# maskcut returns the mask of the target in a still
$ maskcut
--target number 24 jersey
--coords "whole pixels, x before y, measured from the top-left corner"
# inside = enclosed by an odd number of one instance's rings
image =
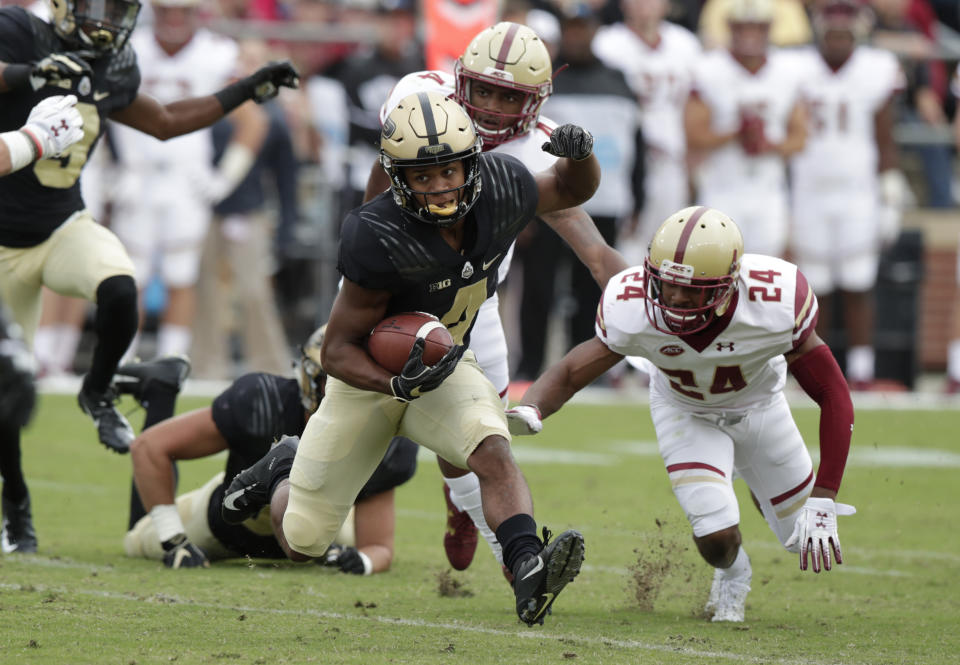
[[[690,335],[671,335],[659,331],[650,324],[646,313],[642,267],[628,268],[609,280],[597,311],[596,335],[615,353],[644,357],[657,368],[651,375],[652,386],[660,395],[682,407],[704,412],[743,410],[764,402],[784,387],[786,374],[786,361],[783,354],[799,347],[814,330],[819,315],[815,294],[795,265],[774,257],[746,253],[743,258],[736,292],[727,311],[701,332]]]

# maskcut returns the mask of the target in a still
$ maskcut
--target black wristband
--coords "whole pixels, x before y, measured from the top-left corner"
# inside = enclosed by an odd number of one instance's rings
[[[27,64],[8,64],[4,69],[2,75],[3,80],[8,90],[16,90],[30,85],[30,76],[34,66]]]
[[[244,102],[253,97],[253,87],[247,77],[227,86],[214,94],[220,103],[223,109],[223,113],[227,114]]]

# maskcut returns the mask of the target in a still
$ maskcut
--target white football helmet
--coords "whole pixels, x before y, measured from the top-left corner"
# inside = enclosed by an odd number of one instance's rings
[[[49,0],[52,24],[56,33],[63,39],[73,44],[79,49],[91,49],[100,53],[119,51],[127,41],[135,25],[141,6],[140,0]]]
[[[509,22],[502,22],[484,30],[475,36],[455,65],[456,97],[473,118],[478,114],[499,118],[499,127],[491,128],[478,125],[477,131],[483,139],[485,150],[498,145],[526,132],[536,123],[541,107],[552,92],[552,62],[547,48],[535,32],[527,26]],[[476,81],[522,93],[525,97],[521,111],[515,114],[499,113],[477,107],[471,103],[471,86]]]
[[[479,163],[481,145],[472,120],[457,102],[437,92],[419,92],[404,97],[387,117],[382,126],[381,138],[380,163],[389,176],[394,200],[403,211],[419,221],[443,227],[452,225],[465,216],[476,202],[481,190]],[[432,192],[415,192],[407,183],[404,170],[409,167],[447,164],[456,161],[463,161],[465,183],[452,189]],[[425,195],[443,194],[456,191],[456,204],[442,207],[422,204]]]
[[[300,347],[301,353],[296,365],[302,405],[308,413],[313,413],[318,407],[324,395],[327,376],[321,364],[320,356],[326,325],[326,323],[312,333],[305,344]]]
[[[645,284],[645,304],[648,320],[660,332],[676,335],[697,333],[707,327],[713,320],[726,312],[736,290],[743,250],[743,240],[740,230],[730,217],[717,210],[701,206],[684,208],[672,215],[661,225],[652,238],[644,268]],[[663,283],[667,283],[693,290],[693,305],[688,307],[671,306],[663,301]]]

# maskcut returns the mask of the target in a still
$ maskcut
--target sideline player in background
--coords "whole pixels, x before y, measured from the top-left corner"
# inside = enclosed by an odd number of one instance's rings
[[[100,441],[115,452],[126,452],[134,436],[129,424],[113,405],[114,396],[109,386],[112,376],[137,327],[137,291],[131,262],[117,236],[95,222],[81,198],[79,178],[90,151],[95,147],[108,117],[164,140],[207,126],[249,99],[261,101],[275,95],[279,85],[296,86],[297,74],[288,63],[274,63],[212,95],[162,105],[147,95],[138,94],[140,75],[128,40],[141,6],[136,0],[108,0],[88,4],[51,0],[52,23],[47,23],[19,7],[0,7],[0,132],[19,128],[26,122],[31,109],[46,98],[68,92],[76,96],[85,134],[56,160],[45,159],[0,179],[0,296],[23,329],[25,341],[31,345],[40,314],[41,287],[98,303],[94,324],[97,340],[90,368],[78,397],[80,408],[94,420]],[[28,504],[29,496],[20,461],[20,428],[5,425],[0,433],[0,472],[4,480],[5,509]]]
[[[744,478],[771,529],[787,550],[800,553],[800,569],[807,570],[809,554],[814,572],[832,569],[831,548],[838,564],[842,562],[836,515],[853,513],[852,507],[835,503],[849,450],[853,421],[853,409],[847,385],[831,352],[815,332],[818,310],[815,294],[795,266],[778,258],[744,253],[740,230],[728,216],[714,209],[694,206],[675,213],[655,232],[645,264],[625,270],[609,282],[598,309],[596,337],[575,348],[536,381],[509,415],[514,434],[540,432],[542,421],[625,356],[642,356],[651,362],[650,408],[660,450],[673,490],[692,527],[695,544],[704,560],[716,569],[706,610],[714,621],[742,621],[752,575],[749,558],[741,544],[739,508],[732,484],[735,475]],[[820,466],[816,473],[783,393],[787,368],[820,407]]]
[[[220,508],[229,481],[242,469],[262,458],[275,444],[281,459],[274,471],[289,473],[297,442],[308,419],[323,398],[326,376],[319,362],[323,327],[314,332],[301,350],[297,379],[262,373],[250,373],[239,378],[208,406],[173,417],[174,400],[189,366],[183,358],[166,358],[119,368],[117,377],[123,391],[134,393],[148,411],[148,422],[155,423],[144,429],[131,446],[134,477],[146,513],[132,513],[124,544],[127,555],[161,559],[168,568],[206,567],[211,560],[236,557],[287,558],[287,554],[273,533],[281,524],[271,525],[269,511],[237,525],[223,521]],[[348,573],[369,574],[388,570],[392,562],[394,541],[394,488],[406,482],[415,473],[417,445],[398,436],[362,489],[335,545],[321,560]],[[227,450],[225,469],[201,487],[174,498],[174,461],[208,456]],[[266,489],[269,501],[280,482]]]
[[[283,533],[290,547],[308,558],[322,555],[340,527],[354,497],[396,434],[408,437],[460,468],[469,468],[480,478],[483,511],[503,548],[504,563],[513,575],[517,615],[527,624],[541,623],[556,597],[578,574],[584,555],[583,535],[570,529],[551,541],[546,528],[543,542],[538,537],[529,488],[511,453],[501,397],[480,369],[472,352],[465,353],[480,305],[495,292],[499,265],[519,232],[537,214],[578,205],[595,192],[600,175],[589,132],[571,124],[557,128],[544,148],[560,158],[552,168],[534,176],[515,158],[483,152],[473,122],[462,107],[439,92],[418,92],[403,99],[385,120],[381,137],[381,164],[390,176],[391,189],[349,214],[342,228],[339,258],[343,282],[332,309],[322,349],[323,366],[329,375],[324,402],[307,424],[291,470],[289,502],[283,517]],[[432,368],[422,364],[423,340],[416,341],[404,369],[396,377],[375,362],[363,346],[371,329],[387,315],[410,310],[433,314],[447,327],[456,343]],[[263,460],[237,476],[229,492],[269,485],[268,467]],[[231,517],[260,508],[260,501],[245,502],[238,494]]]
[[[817,43],[798,52],[802,95],[808,111],[808,130],[805,148],[791,160],[793,220],[791,251],[822,305],[818,333],[828,338],[833,294],[838,291],[843,304],[843,323],[847,334],[846,377],[855,390],[869,389],[874,377],[875,356],[873,347],[875,286],[881,250],[896,240],[907,191],[906,180],[898,168],[898,153],[893,133],[895,100],[907,82],[894,54],[862,44],[871,29],[870,11],[855,0],[828,0],[814,10],[813,23]]]
[[[789,231],[787,177],[784,159],[803,148],[806,129],[804,108],[799,96],[799,79],[793,56],[769,47],[769,30],[773,15],[772,0],[731,0],[728,17],[731,31],[730,47],[709,52],[698,62],[684,115],[687,143],[694,163],[701,159],[695,170],[697,201],[724,211],[736,220],[743,230],[748,251],[779,257],[785,252]]]
[[[456,98],[474,121],[484,152],[514,156],[531,172],[536,173],[551,168],[558,158],[542,149],[557,125],[539,113],[552,91],[552,66],[549,54],[541,39],[530,28],[516,23],[501,22],[478,33],[457,62],[454,75],[435,70],[411,73],[399,81],[381,109],[381,124],[402,98],[414,93],[431,91]],[[466,569],[472,561],[476,548],[478,527],[499,562],[503,564],[501,547],[485,520],[477,475],[437,458],[445,481],[444,491],[448,516],[444,547],[449,563],[457,570]],[[610,277],[627,266],[622,256],[607,244],[590,217],[579,205],[569,209],[543,213],[537,215],[571,247],[602,288]],[[469,347],[486,376],[504,401],[509,387],[508,349],[499,311],[499,298],[496,290],[480,305],[470,337]],[[381,164],[374,164],[365,196],[368,201],[392,185]],[[506,278],[512,259],[513,243],[504,252],[496,278],[498,284]],[[540,278],[553,280],[552,275]]]

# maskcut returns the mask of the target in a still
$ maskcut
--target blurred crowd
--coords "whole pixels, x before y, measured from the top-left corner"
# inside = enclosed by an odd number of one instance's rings
[[[380,107],[399,78],[412,71],[448,67],[424,17],[440,10],[467,12],[483,3],[466,0],[233,0],[155,0],[144,5],[133,40],[143,77],[141,91],[165,101],[211,92],[268,60],[290,58],[301,74],[300,90],[283,90],[276,101],[231,116],[209,130],[162,143],[115,125],[88,164],[82,182],[86,203],[124,242],[136,265],[146,314],[130,357],[189,353],[196,378],[231,379],[248,370],[288,374],[295,349],[327,315],[337,287],[336,254],[339,220],[360,201],[377,154]],[[578,122],[594,133],[606,187],[585,206],[604,236],[632,262],[641,262],[649,235],[666,216],[692,202],[714,205],[738,220],[753,251],[792,258],[804,269],[828,313],[831,293],[840,292],[848,318],[846,371],[853,387],[869,388],[874,378],[871,305],[878,253],[897,242],[897,217],[907,207],[955,208],[954,157],[955,70],[960,54],[960,6],[940,0],[874,0],[856,10],[856,37],[884,54],[862,95],[877,95],[876,121],[890,121],[886,131],[867,129],[885,176],[865,186],[877,189],[878,206],[863,227],[878,251],[858,275],[834,267],[846,257],[817,255],[824,243],[808,242],[812,226],[795,223],[804,214],[829,220],[819,232],[830,246],[833,210],[804,205],[788,170],[817,173],[825,164],[802,162],[820,121],[845,126],[845,108],[834,118],[818,118],[809,80],[796,74],[796,61],[774,68],[776,50],[795,51],[817,42],[817,0],[507,0],[492,9],[492,17],[527,24],[541,36],[554,58],[554,92],[541,111],[554,122]],[[515,271],[503,286],[512,371],[519,380],[535,379],[549,357],[591,336],[598,289],[567,247],[542,225],[533,225],[519,238]],[[35,345],[41,376],[82,371],[87,303],[49,294]],[[775,91],[750,114],[742,103],[729,119],[725,96],[742,83],[717,58],[729,50],[741,63],[756,60],[752,85]],[[950,349],[951,379],[960,388],[960,341]],[[812,175],[804,181],[809,200],[829,200]],[[738,158],[723,135],[724,122],[737,137]],[[840,193],[846,212],[856,207],[856,197]],[[42,4],[19,3],[42,15]]]

